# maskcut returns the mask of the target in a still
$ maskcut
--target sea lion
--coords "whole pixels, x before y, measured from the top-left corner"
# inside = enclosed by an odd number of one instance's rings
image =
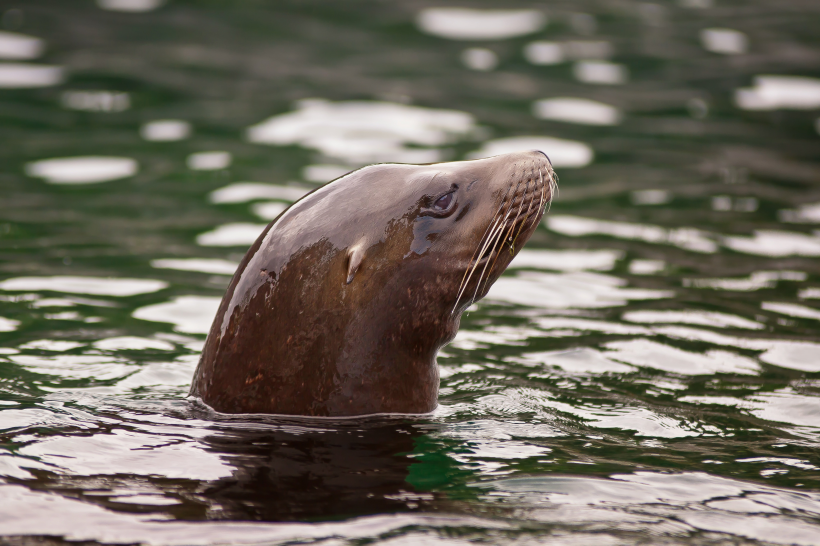
[[[192,383],[191,394],[217,411],[227,413],[262,413],[313,416],[350,416],[383,413],[421,414],[436,409],[439,383],[436,352],[456,335],[462,311],[485,294],[536,228],[556,189],[555,175],[546,153],[533,151],[468,161],[422,165],[383,164],[360,168],[306,195],[269,224],[250,248],[231,281],[210,330]]]

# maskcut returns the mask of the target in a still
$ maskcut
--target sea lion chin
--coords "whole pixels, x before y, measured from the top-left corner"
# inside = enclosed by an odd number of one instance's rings
[[[463,310],[484,296],[536,228],[557,187],[552,167],[544,152],[531,151],[469,161],[421,165],[383,164],[365,167],[333,181],[302,198],[269,224],[246,254],[222,299],[193,379],[191,393],[217,411],[227,413],[262,413],[313,416],[350,416],[383,413],[426,413],[436,409],[439,381],[436,352],[455,337]]]

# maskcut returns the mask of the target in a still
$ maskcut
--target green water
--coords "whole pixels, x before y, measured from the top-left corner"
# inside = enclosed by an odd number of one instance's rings
[[[820,3],[809,1],[553,2],[469,3],[476,10],[505,9],[505,13],[435,11],[429,2],[40,1],[0,3],[0,535],[11,541],[183,544],[547,543],[552,544],[820,544]],[[206,331],[235,265],[265,224],[302,193],[365,163],[447,161],[536,146],[551,155],[561,190],[531,241],[485,298],[463,318],[460,336],[440,354],[440,408],[427,418],[313,422],[221,417],[185,398]]]

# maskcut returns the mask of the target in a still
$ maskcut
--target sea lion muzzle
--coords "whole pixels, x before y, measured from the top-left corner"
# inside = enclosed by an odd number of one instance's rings
[[[436,408],[439,380],[435,355],[457,332],[462,311],[484,296],[534,231],[556,191],[556,178],[546,154],[534,151],[469,161],[423,165],[382,164],[362,168],[327,184],[298,201],[269,224],[244,257],[225,294],[211,328],[192,384],[191,393],[219,412],[330,416],[348,416],[381,413],[426,413]]]

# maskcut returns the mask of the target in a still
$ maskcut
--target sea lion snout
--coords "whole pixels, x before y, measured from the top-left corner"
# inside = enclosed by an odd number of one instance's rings
[[[437,351],[455,336],[463,310],[485,295],[535,229],[556,190],[555,176],[547,156],[539,150],[468,161],[427,165],[386,164],[362,168],[332,182],[302,198],[268,226],[243,259],[226,292],[208,336],[190,392],[219,412],[330,416],[361,415],[377,413],[427,413],[437,406],[438,385]]]

